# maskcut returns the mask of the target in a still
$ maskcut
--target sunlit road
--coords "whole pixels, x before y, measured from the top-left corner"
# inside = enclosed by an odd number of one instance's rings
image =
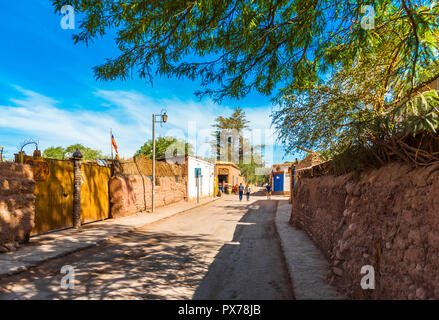
[[[262,196],[252,196],[251,201],[237,201],[237,196],[228,196],[208,205],[184,212],[145,226],[133,232],[117,237],[93,247],[56,259],[46,262],[38,267],[0,281],[0,299],[258,299],[293,299],[293,293],[286,269],[273,221],[276,208],[276,200],[267,200]],[[60,283],[63,275],[59,272],[64,265],[71,265],[75,271],[75,289],[61,289]]]

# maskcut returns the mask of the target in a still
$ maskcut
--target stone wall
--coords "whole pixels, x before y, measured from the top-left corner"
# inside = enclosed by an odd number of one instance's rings
[[[34,225],[35,199],[34,194],[35,183],[31,166],[14,163],[0,163],[0,250],[5,252],[5,249],[12,250],[20,243],[27,241],[30,233]]]
[[[111,216],[114,218],[130,215],[142,211],[151,210],[151,198],[152,190],[151,179],[146,176],[138,175],[118,175],[111,178],[110,183]],[[155,189],[155,207],[157,208],[184,200],[186,196],[186,180],[179,176],[177,176],[180,181],[176,182],[176,176],[170,177],[157,177],[157,182]]]
[[[302,177],[297,183],[293,196],[293,208],[290,222],[306,231],[327,257],[329,261],[328,280],[348,296],[357,299],[439,299],[439,164],[423,168],[412,169],[404,164],[393,163],[383,167],[365,172],[358,176],[351,174],[336,176],[327,175],[311,177]],[[374,290],[363,290],[360,285],[361,279],[366,275],[359,272],[364,265],[374,266],[376,281]]]

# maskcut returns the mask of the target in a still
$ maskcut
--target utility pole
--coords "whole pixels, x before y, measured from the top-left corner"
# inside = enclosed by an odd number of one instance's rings
[[[200,196],[201,180],[201,168],[198,169],[197,182],[197,202],[198,204],[200,200]]]
[[[197,203],[199,203],[200,197],[200,188],[203,186],[201,185],[202,179],[201,181],[202,175],[202,169],[200,168],[195,168],[195,179],[197,190]]]
[[[152,187],[151,208],[151,212],[155,211],[155,162],[156,157],[155,150],[156,143],[155,142],[155,126],[156,122],[162,123],[166,123],[168,117],[166,113],[166,110],[162,110],[160,114],[159,115],[153,114],[152,117]],[[158,116],[162,119],[160,120],[156,120],[157,115]]]
[[[154,212],[155,200],[155,156],[156,158],[155,151],[155,125],[156,121],[155,118],[155,114],[153,114],[152,117],[152,163],[152,203],[151,212]]]

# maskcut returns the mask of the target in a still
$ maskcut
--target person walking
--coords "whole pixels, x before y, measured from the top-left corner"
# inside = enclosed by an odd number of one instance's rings
[[[267,199],[271,199],[271,185],[267,184],[266,187],[266,193]]]
[[[242,201],[242,199],[244,191],[244,186],[242,184],[241,182],[238,188],[239,192],[239,200]]]
[[[251,190],[250,186],[248,185],[247,184],[246,191],[247,201],[249,201]]]

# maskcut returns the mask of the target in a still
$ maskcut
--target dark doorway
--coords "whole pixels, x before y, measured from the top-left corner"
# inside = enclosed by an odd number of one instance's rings
[[[228,180],[228,175],[218,175],[218,181],[220,187],[221,185],[222,187],[223,181],[226,185]]]

